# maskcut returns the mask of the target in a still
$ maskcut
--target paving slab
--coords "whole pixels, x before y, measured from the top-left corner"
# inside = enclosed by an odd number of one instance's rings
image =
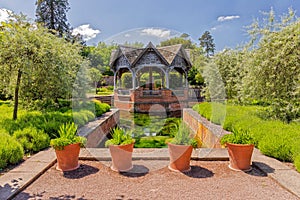
[[[252,164],[260,169],[268,175],[268,176],[276,181],[285,188],[300,198],[300,173],[299,173],[277,160],[273,158],[268,157],[262,154],[261,153],[258,149],[255,149],[254,152],[252,159]]]
[[[56,161],[55,151],[52,149],[47,149],[49,150],[42,151],[28,159],[19,166],[0,177],[0,199],[10,199],[33,182],[52,166],[53,166]],[[258,168],[271,178],[277,182],[283,187],[295,195],[300,199],[300,173],[299,173],[285,165],[279,161],[261,154],[259,150],[255,149],[252,159],[252,165]],[[135,163],[134,170],[148,170],[140,166],[146,161],[150,161],[151,165],[147,166],[150,170],[156,170],[168,164],[169,157],[168,148],[163,148],[161,149],[134,149],[133,155],[133,159]],[[228,161],[228,156],[227,149],[211,149],[202,148],[198,149],[193,149],[192,160],[213,161],[213,160],[224,161]],[[111,157],[108,148],[82,148],[80,154],[80,159],[87,160],[98,160],[107,166],[110,166]]]
[[[40,176],[56,162],[56,159],[54,150],[50,148],[50,149],[42,151],[36,154],[18,166],[7,173],[0,177],[0,200],[10,199],[20,191],[25,188]]]

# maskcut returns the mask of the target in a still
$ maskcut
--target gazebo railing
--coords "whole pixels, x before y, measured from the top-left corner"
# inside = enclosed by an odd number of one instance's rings
[[[143,96],[161,96],[162,94],[161,90],[143,90],[142,93]]]
[[[118,89],[117,92],[118,95],[130,95],[130,90],[128,90]]]

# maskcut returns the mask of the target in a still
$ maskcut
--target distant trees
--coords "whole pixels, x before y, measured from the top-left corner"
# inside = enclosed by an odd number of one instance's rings
[[[41,23],[47,28],[51,30],[56,31],[61,38],[64,34],[70,35],[70,26],[67,20],[67,13],[70,8],[69,5],[68,0],[37,0],[36,5],[37,5],[36,12],[36,22]]]
[[[181,44],[183,45],[183,48],[188,49],[192,49],[196,48],[196,45],[189,39],[187,39],[186,35],[181,35],[184,37],[175,37],[161,42],[158,46],[162,47],[163,46],[168,46],[172,45]]]
[[[209,58],[209,57],[214,55],[215,49],[215,47],[214,40],[209,31],[205,31],[203,35],[198,39],[200,42],[200,47],[202,47],[206,53],[206,57]]]

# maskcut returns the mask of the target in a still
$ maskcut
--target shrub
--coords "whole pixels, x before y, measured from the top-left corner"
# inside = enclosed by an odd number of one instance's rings
[[[86,124],[87,120],[88,121],[86,116],[79,112],[73,112],[73,117],[75,124],[79,125],[77,126],[82,126]]]
[[[95,113],[97,117],[101,116],[102,114],[110,110],[110,106],[109,105],[105,103],[101,103],[101,102],[97,100],[93,100],[93,101],[95,105]]]
[[[222,137],[220,141],[221,144],[223,145],[227,143],[238,144],[254,144],[254,140],[253,139],[249,133],[248,131],[245,131],[241,129],[239,130],[233,130],[233,133],[231,134],[227,134]]]
[[[81,111],[80,112],[80,113],[85,115],[86,116],[88,121],[91,121],[95,119],[95,114],[92,112],[88,110],[83,110]]]
[[[0,139],[1,137],[0,144],[0,169],[6,168],[5,167],[9,164],[15,164],[22,160],[24,153],[23,149],[20,143],[19,143],[12,137],[8,134],[3,131],[0,130]]]
[[[112,139],[110,139],[105,142],[105,146],[107,147],[111,145],[125,145],[133,143],[134,141],[131,134],[133,133],[130,131],[125,131],[125,130],[118,127],[117,127],[113,129],[112,129],[111,133]]]
[[[13,136],[22,146],[25,152],[25,153],[32,152],[37,152],[49,146],[50,137],[43,131],[35,129],[37,128],[31,127],[29,127],[22,130],[18,130],[14,132]]]
[[[300,172],[300,154],[296,156],[294,160],[294,164],[298,172]]]
[[[193,138],[191,137],[191,133],[189,128],[186,124],[182,122],[179,126],[176,132],[175,132],[173,140],[170,141],[170,143],[178,145],[192,145],[195,149],[197,146],[197,141]]]
[[[259,148],[263,154],[285,161],[292,161],[296,162],[296,158],[300,155],[300,123],[295,122],[288,124],[278,120],[272,120],[264,118],[261,118],[262,114],[266,110],[265,107],[257,106],[242,106],[226,105],[226,118],[223,127],[226,130],[233,132],[241,129],[248,132],[253,138],[255,146]],[[207,118],[211,117],[212,105],[206,102],[197,105],[192,108],[199,112],[203,117]]]
[[[58,131],[59,137],[50,141],[50,145],[55,149],[57,150],[61,150],[67,145],[79,143],[82,148],[86,142],[86,138],[79,136],[76,135],[77,131],[77,126],[73,123],[66,123],[68,124],[63,124],[60,126]]]

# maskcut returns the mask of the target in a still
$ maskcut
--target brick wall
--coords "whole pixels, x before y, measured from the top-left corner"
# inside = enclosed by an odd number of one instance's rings
[[[202,147],[209,148],[221,148],[220,139],[224,134],[229,134],[230,132],[223,130],[221,126],[217,125],[214,124],[209,121],[201,116],[195,111],[189,108],[185,108],[187,109],[183,109],[183,120],[191,129],[196,135],[196,139],[200,140],[199,145],[200,143]]]
[[[80,128],[78,132],[79,136],[83,136],[87,138],[86,148],[95,148],[101,146],[103,146],[104,140],[105,142],[107,138],[107,134],[111,131],[109,130],[114,127],[119,123],[120,119],[120,111],[117,109],[111,109],[111,111],[103,114],[101,117],[97,118],[97,120],[90,122],[83,127]]]

